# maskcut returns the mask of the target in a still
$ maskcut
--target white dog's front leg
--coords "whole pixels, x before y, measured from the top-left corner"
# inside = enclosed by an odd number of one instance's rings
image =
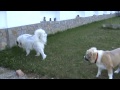
[[[119,66],[118,69],[113,73],[119,73],[120,69]]]
[[[100,68],[98,68],[98,71],[96,77],[99,77],[101,74],[102,69]]]
[[[108,72],[109,79],[113,79],[113,70],[111,69],[109,69]]]
[[[45,59],[47,55],[45,54],[43,50],[41,50],[41,54],[43,58],[43,61]]]
[[[43,61],[47,56],[45,53],[43,56]]]
[[[38,49],[38,52],[40,52],[42,56],[43,60],[45,59],[47,55],[44,53],[44,49]]]
[[[37,54],[34,56],[40,56],[40,53],[38,51]]]
[[[113,79],[113,74],[111,74],[113,73],[109,74],[108,73],[109,79]]]
[[[26,56],[28,56],[30,52],[30,50],[28,49],[26,49]]]

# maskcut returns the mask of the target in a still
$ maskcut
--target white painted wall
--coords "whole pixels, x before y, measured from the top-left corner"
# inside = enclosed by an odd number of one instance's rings
[[[8,28],[20,26],[32,24],[40,23],[40,21],[43,21],[43,17],[46,17],[46,21],[49,21],[50,17],[52,20],[53,21],[55,17],[57,21],[71,19],[77,18],[76,17],[78,14],[81,17],[87,17],[95,15],[101,15],[106,14],[115,13],[115,11],[0,11],[0,29],[4,28]]]
[[[112,11],[107,11],[107,14],[110,14],[111,12]]]
[[[100,11],[60,11],[60,20],[74,19],[78,14],[80,17],[87,17],[95,15],[103,15],[103,11],[98,12]]]
[[[84,17],[85,15],[85,11],[79,11],[79,15],[80,17]]]
[[[71,11],[60,11],[60,20],[64,20],[73,18],[74,17],[73,13],[75,12]],[[72,14],[70,13],[73,12]]]
[[[52,20],[53,22],[55,17],[58,22],[60,19],[60,12],[58,11],[40,11],[40,21],[43,21],[43,18],[46,17],[46,21],[49,21],[51,17]]]
[[[107,11],[103,11],[103,14],[107,14]]]
[[[103,11],[105,15],[106,14],[114,14],[116,12],[114,11]]]
[[[7,22],[6,11],[0,11],[0,29],[8,28],[7,27]]]
[[[116,11],[112,11],[112,13],[116,13]]]
[[[60,21],[60,11],[56,11],[56,20],[59,21]]]
[[[98,15],[103,15],[104,13],[104,11],[99,11]]]
[[[94,15],[94,11],[85,11],[85,17],[93,16]]]
[[[33,24],[41,22],[40,21],[40,11],[7,11],[7,22],[8,28],[13,27],[19,26]]]
[[[98,11],[94,11],[94,15],[99,15],[99,12]]]
[[[81,15],[83,17],[84,16],[84,12],[76,11],[60,11],[60,20],[64,20],[77,18],[76,17],[78,14],[81,18]]]
[[[111,14],[116,13],[116,11],[110,11]]]

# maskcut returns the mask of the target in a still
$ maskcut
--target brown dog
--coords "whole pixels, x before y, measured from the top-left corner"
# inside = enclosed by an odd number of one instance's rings
[[[90,49],[86,51],[86,56],[85,54],[84,59],[91,62],[92,63],[96,63],[96,64],[98,68],[98,72],[96,76],[96,77],[100,77],[98,76],[101,75],[101,71],[104,69],[107,69],[108,71],[108,75],[110,80],[111,79],[113,78],[113,68],[117,66],[118,66],[118,68],[114,73],[119,73],[120,69],[120,48],[115,49],[110,51],[97,50],[97,48],[95,47],[94,47],[90,48]]]

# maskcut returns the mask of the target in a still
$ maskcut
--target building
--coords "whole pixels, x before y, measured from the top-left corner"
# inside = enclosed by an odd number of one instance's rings
[[[111,14],[115,13],[115,11],[0,11],[0,20],[1,24],[0,25],[0,29],[9,28],[14,27],[27,25],[39,23],[44,20],[44,16],[46,21],[51,21],[49,20],[54,21],[54,20],[58,21],[72,19],[74,19],[78,14],[80,18],[81,17],[87,17],[95,15]]]

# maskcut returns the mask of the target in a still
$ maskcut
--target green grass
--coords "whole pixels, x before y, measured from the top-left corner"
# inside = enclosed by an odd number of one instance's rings
[[[65,79],[63,78],[70,79],[94,79],[96,75],[97,71],[97,67],[95,64],[91,64],[84,60],[84,55],[87,49],[94,46],[98,48],[98,49],[109,50],[120,47],[120,30],[113,30],[105,29],[101,28],[102,24],[109,23],[120,24],[120,17],[117,17],[113,18],[96,22],[78,27],[73,29],[70,29],[66,31],[57,33],[53,35],[49,35],[47,44],[45,47],[45,53],[47,54],[47,58],[43,61],[41,56],[37,57],[35,57],[35,51],[32,51],[26,58],[26,52],[22,50],[22,49],[18,47],[14,47],[10,49],[4,50],[0,52],[0,66],[3,66],[12,69],[21,69],[26,73],[33,73],[37,74],[41,76],[46,76],[49,78],[53,77],[54,78],[58,78]],[[108,79],[107,71],[105,69],[100,77],[100,78],[107,79]],[[114,74],[114,77],[115,79],[120,78],[120,74]]]

